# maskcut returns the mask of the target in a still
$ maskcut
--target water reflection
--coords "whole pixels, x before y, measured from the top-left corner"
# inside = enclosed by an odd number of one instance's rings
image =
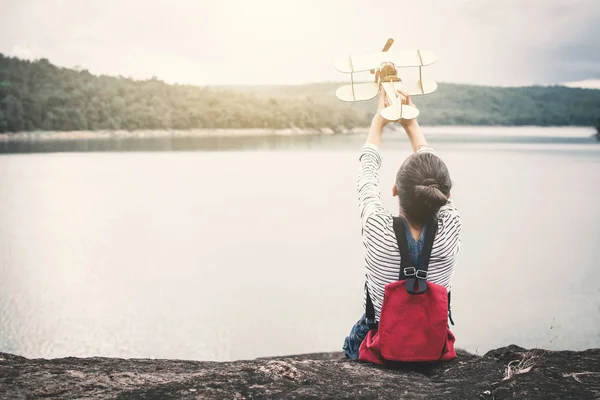
[[[240,150],[275,149],[292,148],[307,149],[317,147],[338,148],[364,141],[365,134],[318,135],[276,135],[187,137],[167,134],[163,137],[126,138],[62,140],[43,139],[0,142],[0,153],[65,152],[97,152],[108,151],[112,152],[143,151],[207,151]],[[453,144],[473,143],[490,144],[585,144],[598,142],[593,136],[592,128],[558,128],[552,129],[528,128],[500,128],[480,127],[450,128],[436,127],[429,129],[428,138],[432,143]],[[406,140],[400,132],[389,132],[384,139],[390,141],[401,141]],[[512,131],[516,134],[506,134]]]

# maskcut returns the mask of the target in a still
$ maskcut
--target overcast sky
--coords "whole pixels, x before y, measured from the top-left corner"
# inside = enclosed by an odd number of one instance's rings
[[[0,0],[0,53],[27,58],[46,58],[60,66],[85,68],[94,73],[147,78],[156,76],[169,82],[200,84],[237,84],[300,83],[349,79],[333,69],[332,62],[335,56],[379,51],[389,36],[397,39],[392,49],[421,48],[435,52],[438,61],[426,72],[438,81],[499,85],[547,84],[600,78],[600,0],[320,0]]]

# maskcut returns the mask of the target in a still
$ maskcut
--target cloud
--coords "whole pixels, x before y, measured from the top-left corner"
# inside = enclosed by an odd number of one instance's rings
[[[18,57],[18,58],[26,60],[33,60],[38,58],[40,58],[36,56],[37,51],[27,46],[16,44],[7,54],[10,56]]]
[[[564,86],[580,88],[593,89],[600,89],[600,79],[587,79],[589,80],[577,81],[567,82],[563,83]]]
[[[432,50],[439,60],[428,72],[438,80],[498,85],[560,82],[598,77],[600,0],[541,0],[492,2],[485,0],[420,0],[382,0],[375,2],[364,0],[170,0],[121,0],[117,2],[94,0],[5,0],[0,6],[0,51],[10,53],[16,47],[35,50],[30,53],[37,57],[45,57],[62,66],[81,66],[93,72],[147,78],[155,75],[170,82],[205,84],[227,84],[294,83],[347,79],[332,68],[332,59],[342,54],[377,51],[388,37],[395,37],[395,49],[419,47]]]

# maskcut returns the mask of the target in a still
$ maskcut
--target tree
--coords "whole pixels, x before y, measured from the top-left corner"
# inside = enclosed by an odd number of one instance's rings
[[[20,99],[11,94],[8,95],[2,100],[6,122],[6,130],[14,132],[20,131],[24,129],[24,118],[23,108]]]
[[[7,131],[8,130],[7,127],[8,127],[7,122],[5,118],[4,114],[2,110],[0,110],[0,133],[3,133]]]
[[[141,81],[123,77],[93,76],[88,70],[59,68],[44,59],[33,62],[0,55],[0,132],[30,130],[129,129],[266,128],[285,128],[296,127],[308,129],[329,127],[335,131],[368,125],[376,108],[376,100],[357,103],[343,103],[334,96],[339,83],[325,83],[291,86],[265,86],[232,88],[200,87],[188,85],[169,85],[157,78]],[[595,90],[560,87],[538,87],[504,88],[440,83],[435,94],[414,98],[421,113],[420,120],[423,124],[514,125],[595,125],[600,104],[600,90]]]

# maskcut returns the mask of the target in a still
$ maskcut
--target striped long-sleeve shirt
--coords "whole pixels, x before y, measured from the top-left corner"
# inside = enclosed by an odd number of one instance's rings
[[[383,301],[385,284],[397,281],[400,273],[400,255],[394,231],[392,214],[381,204],[379,186],[379,171],[382,161],[381,153],[378,147],[367,143],[363,148],[360,157],[360,166],[358,178],[358,191],[359,203],[362,226],[362,237],[365,248],[366,280],[366,285],[374,307],[377,321],[379,320],[380,312]],[[446,287],[449,292],[457,255],[460,245],[461,223],[459,213],[450,200],[438,213],[438,230],[433,245],[428,272],[428,280]]]

